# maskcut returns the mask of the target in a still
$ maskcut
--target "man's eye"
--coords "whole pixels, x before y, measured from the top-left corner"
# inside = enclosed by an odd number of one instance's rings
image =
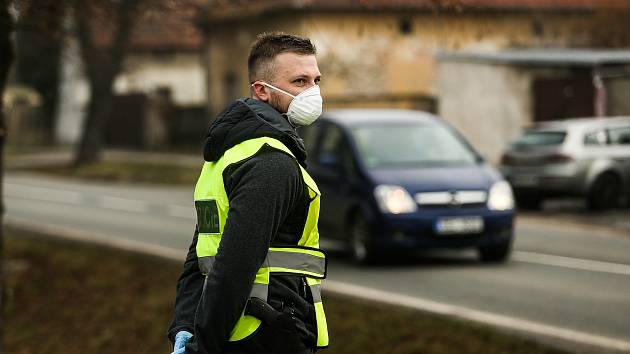
[[[306,84],[306,80],[304,79],[298,79],[293,82],[300,86],[302,86]]]
[[[315,84],[319,85],[321,81],[321,80],[322,79],[318,78],[316,79],[315,80]]]

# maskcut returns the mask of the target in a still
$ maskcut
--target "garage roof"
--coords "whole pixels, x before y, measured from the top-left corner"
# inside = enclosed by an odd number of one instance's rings
[[[609,65],[630,64],[630,50],[600,49],[512,49],[493,52],[489,51],[469,52],[443,52],[438,54],[439,59],[445,61],[456,61],[494,63],[501,64],[524,65],[557,66],[584,66],[589,67],[596,66]]]

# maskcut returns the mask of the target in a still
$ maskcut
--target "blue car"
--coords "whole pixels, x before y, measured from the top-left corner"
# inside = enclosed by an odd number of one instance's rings
[[[379,260],[380,256],[387,253],[433,248],[476,248],[483,262],[504,262],[510,255],[513,235],[514,201],[511,188],[499,172],[489,165],[465,140],[462,136],[438,117],[424,112],[408,110],[374,109],[345,109],[327,111],[316,124],[299,130],[309,154],[308,171],[316,181],[322,193],[319,229],[322,236],[345,242],[349,246],[356,261],[366,263]]]

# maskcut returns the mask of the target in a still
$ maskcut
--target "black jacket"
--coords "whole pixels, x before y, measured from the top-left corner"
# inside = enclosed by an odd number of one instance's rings
[[[220,114],[210,128],[204,151],[205,161],[217,161],[228,149],[245,140],[266,136],[282,141],[292,152],[297,159],[271,148],[228,168],[224,173],[224,183],[230,203],[228,217],[213,268],[204,286],[204,278],[198,267],[196,251],[197,231],[195,233],[178,283],[174,318],[168,331],[171,342],[178,331],[185,330],[195,334],[185,349],[187,354],[210,354],[227,353],[270,354],[283,352],[279,349],[294,346],[290,353],[310,353],[315,346],[316,324],[313,308],[308,302],[304,279],[298,276],[271,275],[268,302],[279,311],[292,311],[299,320],[293,333],[281,333],[263,324],[250,338],[237,342],[228,342],[230,333],[246,305],[255,275],[265,259],[269,246],[296,245],[300,238],[305,224],[309,204],[308,187],[304,184],[297,161],[304,165],[306,154],[303,143],[287,120],[268,104],[252,99],[239,99]]]

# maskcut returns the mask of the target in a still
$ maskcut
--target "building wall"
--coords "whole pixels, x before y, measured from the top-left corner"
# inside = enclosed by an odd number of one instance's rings
[[[247,61],[250,49],[258,34],[267,31],[277,31],[281,30],[290,33],[301,34],[298,27],[298,23],[288,16],[280,16],[270,20],[248,20],[215,26],[210,29],[207,39],[206,67],[208,82],[208,88],[207,97],[212,117],[219,113],[225,106],[233,100],[240,97],[250,97],[249,81],[247,75]]]
[[[625,76],[625,77],[610,78],[605,80],[608,99],[608,115],[621,115],[630,116],[630,77]]]
[[[138,93],[151,93],[160,88],[169,88],[175,104],[180,106],[203,105],[206,98],[206,84],[203,64],[199,53],[183,53],[172,52],[160,54],[130,54],[125,61],[123,71],[117,78],[114,84],[114,90],[116,94]]]
[[[203,106],[206,99],[206,88],[205,71],[198,53],[176,53],[156,55],[135,53],[127,55],[122,72],[116,79],[114,86],[114,93],[119,94],[139,93],[148,94],[154,93],[161,88],[169,88],[174,104],[180,106]],[[63,57],[60,70],[60,102],[58,108],[55,130],[55,141],[62,144],[73,144],[79,141],[86,107],[89,99],[90,86],[84,74],[82,64],[76,39],[71,38],[68,45],[63,49]]]
[[[59,91],[59,103],[57,107],[56,119],[54,133],[56,142],[62,144],[73,144],[79,141],[87,103],[88,103],[90,92],[90,86],[84,73],[84,67],[80,55],[80,51],[77,40],[73,37],[69,37],[66,44],[62,50],[62,60],[60,64]]]
[[[492,50],[519,47],[599,47],[630,46],[627,13],[549,12],[471,12],[467,13],[399,12],[378,13],[374,12],[328,12],[302,11],[300,12],[265,14],[264,17],[244,19],[215,26],[208,38],[211,52],[206,64],[209,69],[209,98],[213,106],[224,106],[230,95],[225,93],[229,75],[236,79],[237,91],[243,95],[249,95],[246,73],[246,60],[249,48],[257,33],[270,30],[278,30],[310,37],[318,48],[318,61],[323,75],[322,86],[325,108],[354,106],[369,107],[400,107],[433,110],[438,93],[436,82],[437,65],[435,54],[439,51],[472,50]]]
[[[492,163],[498,163],[503,149],[522,132],[522,128],[530,124],[532,113],[531,91],[532,75],[530,71],[516,68],[489,64],[454,62],[445,61],[439,64],[438,74],[439,80],[437,84],[439,98],[438,113],[464,135],[478,151]]]

